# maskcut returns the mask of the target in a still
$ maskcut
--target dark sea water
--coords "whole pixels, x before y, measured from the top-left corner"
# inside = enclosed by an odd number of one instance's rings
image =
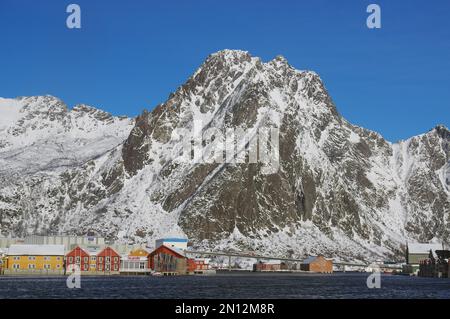
[[[309,274],[264,274],[248,273],[246,274],[220,274],[213,276],[189,276],[161,277],[139,276],[101,277],[81,276],[81,289],[71,289],[67,288],[65,277],[0,277],[0,299],[7,298],[64,298],[68,299],[123,298],[241,298],[390,298],[450,298],[450,279],[408,277],[404,276],[381,275],[381,289],[367,289],[366,281],[368,274],[362,273],[338,273],[331,275]]]

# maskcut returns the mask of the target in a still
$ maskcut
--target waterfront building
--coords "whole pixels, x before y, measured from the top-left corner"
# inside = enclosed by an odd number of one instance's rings
[[[286,269],[287,267],[283,266],[286,264],[279,262],[281,261],[274,260],[270,260],[268,261],[260,261],[254,264],[253,267],[253,271],[257,272],[270,271],[278,271]]]
[[[188,267],[188,259],[185,254],[185,252],[174,247],[170,247],[163,245],[159,245],[154,251],[150,253],[149,258],[149,268],[156,272],[171,274],[185,274],[192,270],[192,261],[189,262],[189,270]]]
[[[422,260],[428,259],[430,252],[435,256],[435,251],[439,250],[443,250],[443,244],[415,243],[408,243],[406,251],[406,264],[403,268],[403,273],[414,274],[418,275],[420,262]]]
[[[7,264],[5,268],[10,272],[34,273],[35,272],[62,273],[64,265],[64,245],[11,245],[8,250],[7,255]]]
[[[212,269],[210,262],[210,258],[188,258],[187,261],[187,270],[189,274],[214,274],[215,272],[216,271]]]
[[[208,258],[194,258],[193,261],[195,264],[195,270],[198,271],[207,270],[211,269],[210,266],[210,259]]]
[[[301,263],[300,267],[302,271],[306,271],[322,273],[332,273],[333,271],[333,262],[330,260],[326,259],[321,255],[317,256],[311,256],[307,258]]]
[[[73,265],[77,265],[80,271],[88,274],[118,274],[120,270],[120,255],[111,248],[107,247],[99,250],[98,249],[90,250],[77,246],[69,252],[66,256],[66,261],[67,269],[72,269],[68,266]]]
[[[6,258],[7,252],[7,250],[5,249],[0,248],[0,274],[1,276],[4,272],[4,268],[6,267],[7,256]]]
[[[149,265],[149,260],[148,260],[150,253],[141,247],[137,249],[133,250],[126,255],[122,255],[120,262],[120,272],[124,274],[144,274],[150,272]]]
[[[110,247],[106,247],[96,255],[97,267],[97,271],[98,271],[111,274],[119,274],[120,268],[120,255],[114,250]]]
[[[450,250],[437,250],[433,252],[430,251],[428,258],[420,260],[419,265],[419,269],[418,276],[425,277],[449,278],[450,273],[449,272],[450,262],[449,264],[450,254]]]
[[[78,266],[79,270],[83,272],[85,272],[91,270],[96,270],[91,268],[91,255],[85,250],[78,246],[74,248],[70,251],[70,252],[66,254],[66,269],[73,269],[71,265],[75,265]]]

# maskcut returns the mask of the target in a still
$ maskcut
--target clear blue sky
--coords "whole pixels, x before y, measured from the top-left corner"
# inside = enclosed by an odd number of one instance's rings
[[[335,1],[239,0],[218,1],[214,0],[117,1],[95,0],[0,0],[0,97],[50,94],[61,98],[71,107],[79,103],[86,103],[106,110],[114,114],[138,115],[144,108],[152,109],[188,78],[210,53],[226,48],[246,50],[266,61],[281,53],[296,68],[313,70],[320,74],[340,111],[351,122],[379,132],[392,142],[427,131],[440,123],[450,127],[450,0],[423,1],[409,0],[370,1],[352,0]],[[371,3],[378,3],[382,9],[382,30],[369,30],[366,26],[366,6]],[[71,3],[80,4],[82,12],[82,30],[71,30],[66,27],[66,6]]]

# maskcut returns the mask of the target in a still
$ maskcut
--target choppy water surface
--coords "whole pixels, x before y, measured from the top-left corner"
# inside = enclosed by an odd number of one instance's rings
[[[450,298],[450,279],[426,278],[386,275],[381,275],[381,289],[367,289],[366,280],[368,274],[360,273],[338,273],[331,275],[309,274],[262,274],[248,273],[246,274],[219,274],[215,276],[189,276],[167,277],[133,276],[101,277],[81,276],[81,289],[67,289],[65,277],[0,277],[0,298],[86,298],[90,299],[97,298],[390,298]]]

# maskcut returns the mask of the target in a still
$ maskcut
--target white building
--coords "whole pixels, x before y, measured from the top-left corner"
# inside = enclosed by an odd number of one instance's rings
[[[143,274],[151,272],[149,268],[149,252],[141,248],[139,248],[132,251],[125,255],[121,256],[120,272],[126,274],[137,274],[141,273]]]
[[[179,238],[174,237],[170,238],[164,238],[156,240],[155,245],[155,249],[156,249],[161,246],[164,245],[170,248],[174,248],[182,251],[187,250],[187,247],[188,239],[184,238]]]

